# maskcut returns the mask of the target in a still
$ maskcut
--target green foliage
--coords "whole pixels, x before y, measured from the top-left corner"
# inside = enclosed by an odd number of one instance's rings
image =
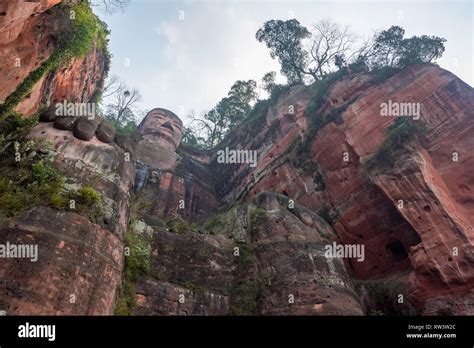
[[[40,204],[58,209],[64,209],[74,211],[79,213],[92,212],[99,209],[98,205],[102,197],[90,186],[85,186],[78,190],[65,191],[64,186],[64,181],[63,173],[58,169],[54,167],[52,155],[47,151],[49,144],[41,140],[31,140],[25,139],[25,135],[29,133],[37,121],[37,116],[30,119],[23,119],[18,113],[10,113],[0,121],[0,152],[2,156],[0,162],[2,169],[0,176],[0,217],[4,218],[11,217],[32,207]],[[70,204],[72,198],[75,202],[75,209],[71,209]]]
[[[34,206],[41,203],[47,205],[51,203],[51,198],[60,193],[64,181],[61,172],[52,166],[52,159],[43,152],[44,144],[38,141],[26,140],[25,136],[37,122],[37,116],[30,119],[22,119],[20,115],[15,113],[10,113],[0,120],[0,164],[2,168],[0,175],[0,218],[5,218],[13,216]]]
[[[252,210],[249,215],[249,220],[248,224],[249,226],[249,230],[251,234],[254,233],[256,228],[261,224],[265,223],[267,220],[266,210],[261,208],[257,208],[253,210]]]
[[[133,230],[129,229],[125,235],[125,246],[126,244],[125,263],[123,277],[123,286],[116,303],[115,315],[123,316],[131,314],[131,310],[136,304],[134,290],[134,285],[142,276],[150,273],[151,263],[151,245],[149,240]]]
[[[397,73],[401,71],[403,69],[390,67],[386,67],[375,68],[371,71],[373,78],[372,83],[375,84],[379,84],[386,81],[388,79],[393,76]]]
[[[24,138],[37,123],[39,119],[35,116],[28,118],[22,118],[19,114],[14,112],[10,112],[9,114],[0,119],[0,152],[1,158],[9,158],[12,160],[14,157],[14,153],[13,149],[15,141],[23,141]]]
[[[202,296],[205,294],[206,290],[204,287],[194,282],[190,281],[187,282],[185,282],[178,285],[180,285],[186,289],[187,289],[193,292],[195,295]]]
[[[240,254],[237,258],[237,265],[232,285],[230,291],[230,312],[234,315],[253,315],[257,313],[257,304],[256,300],[258,295],[259,287],[258,281],[255,277],[255,265],[256,261],[254,249],[247,243],[239,242],[237,245]]]
[[[240,281],[238,280],[233,284],[230,295],[231,299],[230,311],[232,315],[253,315],[257,314],[257,310],[256,297],[258,293],[259,288],[257,282],[248,282],[245,280]]]
[[[311,119],[313,115],[316,116],[319,108],[324,104],[325,98],[329,90],[333,85],[336,82],[349,73],[349,69],[344,68],[332,73],[328,74],[324,79],[316,81],[313,85],[314,93],[309,103],[304,112],[305,116]],[[363,65],[351,65],[351,72],[353,73],[358,72],[364,69]]]
[[[273,90],[277,84],[276,83],[275,81],[276,77],[276,73],[273,71],[265,74],[262,79],[261,84],[262,89],[264,90],[270,95],[272,94]]]
[[[323,206],[317,213],[319,217],[320,216],[323,219],[330,225],[332,225],[337,219],[337,214],[333,211],[327,206]]]
[[[386,137],[383,143],[371,157],[362,164],[362,171],[368,174],[372,173],[375,169],[381,170],[390,168],[396,160],[400,153],[419,136],[423,135],[426,131],[426,126],[419,120],[413,120],[408,117],[398,117],[386,130]]]
[[[0,117],[4,116],[11,112],[31,91],[36,83],[47,73],[57,68],[66,64],[73,58],[79,58],[85,55],[93,46],[96,40],[105,54],[106,72],[110,65],[110,54],[108,53],[106,37],[109,32],[106,28],[104,23],[98,20],[92,11],[87,1],[85,1],[75,7],[63,6],[64,17],[69,18],[68,24],[59,35],[56,44],[56,48],[52,55],[35,70],[30,73],[5,100],[0,107]]]
[[[303,81],[304,73],[303,69],[306,64],[307,54],[302,45],[302,40],[310,36],[310,32],[295,19],[291,19],[286,21],[278,20],[271,20],[264,23],[263,27],[258,30],[256,34],[256,39],[260,42],[264,42],[270,50],[270,54],[272,58],[278,58],[281,65],[281,73],[286,76],[290,84],[296,82],[300,83]]]
[[[197,137],[194,133],[193,129],[189,127],[184,127],[183,130],[182,134],[181,143],[183,143],[191,147],[201,149],[206,149],[205,140],[201,138],[201,139]]]
[[[431,63],[442,56],[445,49],[444,44],[446,40],[440,37],[423,35],[404,38],[405,30],[398,26],[393,26],[379,33],[372,41],[364,43],[357,51],[352,48],[356,38],[349,30],[327,20],[323,20],[315,24],[312,33],[304,27],[295,19],[285,21],[279,20],[266,21],[256,34],[258,42],[264,42],[269,49],[272,58],[277,58],[281,65],[281,73],[287,77],[289,84],[296,83],[303,83],[306,77],[316,81],[325,79],[329,75],[334,66],[340,70],[346,70],[345,65],[350,62],[349,67],[354,66],[354,63],[367,65],[372,70],[376,71],[381,69],[390,68],[402,69],[413,64],[424,63]],[[310,44],[305,47],[301,42],[311,37]],[[346,61],[345,55],[357,57],[351,61]],[[267,77],[272,83],[272,75]],[[387,74],[386,70],[381,74]]]
[[[181,216],[177,216],[167,221],[167,226],[171,232],[173,232],[181,234],[190,231],[194,231],[193,226],[190,225],[188,221],[184,220]]]
[[[256,82],[252,80],[244,81],[239,80],[234,83],[228,93],[227,97],[222,98],[213,109],[204,114],[202,118],[192,120],[198,124],[194,128],[188,127],[185,131],[183,142],[192,146],[205,149],[212,149],[232,130],[236,128],[245,119],[252,109],[252,103],[257,99],[256,88]]]
[[[51,195],[50,202],[51,206],[57,209],[61,209],[68,210],[83,214],[86,213],[100,212],[99,204],[102,200],[101,196],[95,189],[90,186],[84,186],[77,190],[70,190],[68,191],[62,190]],[[71,201],[74,201],[74,207],[70,206]]]
[[[214,230],[224,224],[223,223],[221,220],[221,215],[215,215],[206,221],[204,225],[204,230],[210,234],[215,234]]]
[[[352,282],[357,293],[363,298],[365,289],[367,299],[365,304],[368,315],[416,315],[416,309],[410,301],[408,296],[406,283],[405,283],[403,275],[395,275],[387,278],[368,280],[363,280],[353,279]],[[399,303],[400,295],[403,295],[403,303]]]
[[[52,56],[45,61],[40,67],[30,73],[5,100],[3,104],[0,107],[0,117],[3,117],[14,109],[31,91],[34,86],[41,78],[44,75],[59,65],[60,61],[59,53],[54,52]]]
[[[149,212],[153,205],[153,201],[147,197],[143,194],[143,190],[141,192],[135,195],[133,201],[133,203],[131,209],[132,210],[131,214],[136,218],[143,218],[143,215],[147,214]]]
[[[251,137],[255,137],[262,129],[265,126],[266,116],[271,105],[275,103],[282,94],[287,93],[291,86],[277,84],[273,86],[271,94],[267,100],[261,100],[257,101],[252,109],[244,121],[237,127],[236,126],[236,131],[243,135],[245,134]],[[274,127],[278,126],[278,124],[274,123]]]
[[[58,46],[64,55],[64,59],[78,58],[84,56],[91,48],[96,40],[99,41],[97,45],[104,45],[104,40],[107,35],[105,32],[98,34],[104,29],[103,22],[100,22],[91,9],[89,4],[85,1],[74,7],[63,6],[64,16],[69,19],[67,27],[65,31],[58,39]]]
[[[319,167],[318,165],[316,169],[313,173],[313,181],[316,185],[316,190],[319,191],[324,191],[326,188],[326,184],[323,173],[322,172]]]
[[[125,269],[132,282],[135,282],[140,279],[141,276],[149,273],[151,264],[151,254],[150,256],[151,248],[150,241],[142,235],[130,229],[125,236],[125,243],[129,250],[129,255],[126,256],[125,261]]]
[[[99,193],[93,188],[89,186],[83,186],[78,192],[80,197],[80,201],[82,204],[89,205],[93,205],[97,203],[101,200],[101,197]]]
[[[376,37],[371,59],[370,64],[374,69],[378,69],[388,67],[401,69],[410,65],[421,63],[430,63],[441,57],[445,49],[444,44],[446,40],[440,37],[423,35],[419,37],[415,36],[408,38],[404,38],[405,30],[398,26],[393,26],[388,29],[383,31]]]

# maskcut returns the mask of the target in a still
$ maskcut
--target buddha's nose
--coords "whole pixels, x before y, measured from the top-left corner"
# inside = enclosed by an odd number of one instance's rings
[[[171,122],[167,121],[168,122],[163,123],[161,126],[166,128],[172,131],[173,131],[173,128]]]

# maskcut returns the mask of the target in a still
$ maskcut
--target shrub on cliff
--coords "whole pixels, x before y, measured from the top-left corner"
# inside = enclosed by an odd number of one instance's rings
[[[125,260],[123,281],[121,291],[117,299],[116,305],[115,314],[121,316],[126,315],[130,315],[132,309],[136,304],[134,293],[134,285],[142,276],[147,274],[150,272],[151,262],[151,245],[149,239],[129,228],[124,237],[125,243]]]
[[[37,116],[29,119],[24,119],[18,114],[12,113],[0,120],[0,162],[2,169],[0,176],[0,218],[11,217],[39,203],[49,204],[51,197],[60,192],[63,182],[62,175],[60,171],[52,166],[51,160],[44,150],[47,146],[41,142],[25,139],[25,136],[37,122]]]
[[[83,57],[93,46],[95,42],[104,53],[106,68],[107,70],[110,63],[110,55],[107,49],[107,36],[109,32],[104,23],[99,20],[94,14],[89,6],[88,2],[84,1],[78,5],[71,7],[64,5],[58,5],[57,11],[62,11],[62,18],[68,18],[64,30],[59,33],[55,46],[55,50],[52,55],[35,70],[30,73],[5,100],[0,107],[0,117],[4,117],[10,112],[29,94],[36,83],[47,73],[70,62],[71,59]]]
[[[407,285],[403,274],[397,274],[386,278],[369,280],[352,279],[352,282],[354,286],[355,290],[362,299],[364,303],[364,306],[369,316],[385,315],[416,315],[416,309],[410,300],[407,291]]]
[[[430,63],[441,57],[445,49],[444,44],[447,40],[434,36],[421,35],[420,37],[416,36],[409,38],[404,38],[405,30],[398,26],[393,26],[388,29],[381,32],[377,35],[374,41],[372,56],[367,60],[373,69],[378,69],[386,67],[395,68],[403,68],[413,64],[426,63]]]
[[[386,130],[386,137],[384,141],[373,155],[362,164],[362,175],[367,176],[375,170],[378,169],[385,169],[389,168],[393,165],[400,153],[418,137],[426,133],[426,126],[420,121],[416,121],[406,117],[398,117]]]
[[[255,266],[256,261],[254,249],[247,243],[240,242],[236,244],[239,249],[239,254],[233,280],[230,291],[230,312],[234,315],[253,315],[257,314],[257,298],[259,290],[259,283],[256,277]]]
[[[281,73],[287,77],[288,83],[309,83],[322,80],[337,69],[341,70],[352,63],[364,63],[372,70],[382,69],[387,67],[400,69],[417,63],[431,63],[442,56],[445,49],[444,44],[446,40],[438,37],[425,35],[408,38],[404,38],[404,29],[398,26],[393,26],[377,34],[372,38],[359,43],[359,38],[346,27],[341,26],[328,20],[321,20],[314,25],[311,31],[304,27],[295,19],[283,20],[269,20],[256,33],[257,40],[265,43],[270,50],[271,57],[278,59],[281,65]]]

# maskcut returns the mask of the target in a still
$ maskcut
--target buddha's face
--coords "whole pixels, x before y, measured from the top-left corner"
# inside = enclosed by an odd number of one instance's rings
[[[180,142],[182,134],[182,123],[178,117],[169,111],[162,109],[154,109],[148,113],[139,128],[140,132],[144,139],[154,142],[165,144],[169,143],[176,149]]]

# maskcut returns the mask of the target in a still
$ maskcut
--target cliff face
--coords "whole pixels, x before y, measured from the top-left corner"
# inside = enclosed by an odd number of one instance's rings
[[[61,2],[61,0],[44,0],[35,2],[0,0],[0,7],[0,77],[0,104],[7,98],[29,74],[39,68],[53,53],[56,48],[55,44],[63,29],[66,13],[59,11],[45,12]],[[70,63],[44,75],[33,87],[31,92],[16,106],[16,111],[26,116],[31,115],[38,111],[40,105],[66,101],[73,102],[89,102],[97,90],[101,88],[102,80],[106,67],[105,57],[96,43],[84,57],[73,59]],[[81,1],[75,0],[65,2],[71,5]]]
[[[61,1],[56,0],[37,2],[30,2],[2,0],[0,3],[0,36],[0,49],[1,53],[0,58],[0,84],[2,87],[0,91],[0,102],[3,102],[8,95],[13,92],[18,85],[25,79],[30,72],[36,69],[51,55],[54,48],[52,38],[46,33],[53,32],[52,23],[48,21],[48,17],[44,12]]]
[[[427,314],[454,313],[461,314],[472,313],[473,256],[472,237],[472,158],[468,149],[472,148],[473,122],[473,89],[448,72],[435,66],[413,66],[378,85],[372,84],[368,75],[363,73],[342,78],[330,88],[318,113],[333,120],[322,127],[309,143],[310,153],[309,170],[305,170],[305,162],[296,163],[301,152],[291,150],[291,145],[297,135],[309,132],[301,114],[308,102],[294,88],[275,104],[280,108],[280,121],[277,127],[263,123],[256,137],[236,133],[226,145],[235,148],[258,149],[260,157],[257,167],[253,170],[245,166],[234,165],[233,170],[223,171],[217,169],[218,192],[228,203],[262,191],[275,191],[285,194],[316,211],[328,206],[333,217],[332,225],[340,242],[344,244],[365,244],[366,260],[360,263],[349,260],[348,265],[360,279],[385,277],[400,272],[399,278],[408,278],[410,298],[419,306],[420,312]],[[385,138],[385,130],[395,119],[380,116],[380,105],[389,101],[415,101],[421,104],[421,119],[429,128],[422,144],[411,144],[412,149],[398,155],[390,169],[374,174],[369,184],[361,174],[363,162],[378,150]],[[295,115],[285,115],[285,110],[294,105]],[[271,120],[274,112],[270,109],[265,120]]]
[[[26,212],[18,214],[0,223],[0,244],[35,244],[38,249],[38,262],[8,258],[3,260],[0,272],[3,281],[0,287],[0,307],[10,314],[48,314],[52,315],[89,314],[103,315],[112,314],[123,269],[123,234],[128,225],[131,187],[134,173],[130,163],[125,161],[124,151],[115,144],[106,144],[95,138],[86,144],[73,136],[71,132],[53,128],[51,123],[42,123],[30,134],[30,138],[47,138],[51,145],[50,153],[54,158],[54,166],[63,172],[69,186],[78,189],[86,185],[93,186],[103,194],[103,206],[91,216],[70,211],[53,209],[42,202]],[[56,40],[62,28],[66,14],[54,8],[60,1],[56,0],[30,2],[1,0],[0,7],[0,102],[4,102],[7,97],[14,92],[27,77],[49,59],[56,49]],[[43,75],[25,98],[14,108],[25,118],[37,112],[41,104],[61,102],[89,102],[101,85],[106,66],[103,53],[95,42],[86,55]],[[68,1],[69,5],[80,1]],[[3,154],[0,163],[5,164],[4,159]],[[7,168],[2,168],[2,172],[7,172]]]
[[[313,95],[312,87],[295,86],[263,110],[263,116],[244,125],[235,131],[212,153],[186,152],[186,147],[179,151],[178,165],[161,170],[158,161],[154,173],[148,169],[143,192],[148,202],[156,199],[155,207],[145,219],[153,225],[151,216],[171,217],[178,215],[192,222],[200,221],[195,207],[204,207],[208,215],[218,207],[223,210],[242,205],[258,195],[258,202],[274,200],[286,196],[328,219],[332,224],[323,235],[331,236],[324,245],[334,240],[345,245],[365,245],[364,262],[351,258],[344,259],[345,266],[357,283],[362,279],[362,295],[367,311],[380,309],[371,302],[370,283],[379,282],[395,289],[401,284],[400,293],[406,296],[406,308],[393,310],[404,313],[437,314],[472,314],[472,235],[470,207],[472,179],[469,149],[472,145],[472,89],[450,73],[435,66],[422,65],[411,67],[376,85],[368,72],[343,77],[332,83],[316,113],[329,120],[314,134],[304,113]],[[324,265],[328,258],[318,261],[318,236],[324,230],[321,226],[300,235],[297,223],[290,223],[290,217],[278,218],[286,210],[279,204],[257,204],[266,214],[265,229],[242,230],[242,226],[250,224],[242,209],[232,210],[240,223],[234,222],[230,216],[210,220],[212,226],[218,224],[217,234],[227,236],[235,243],[244,242],[252,247],[253,265],[242,274],[237,264],[220,257],[192,258],[193,262],[176,259],[174,265],[160,265],[161,275],[178,266],[180,273],[165,277],[167,286],[174,286],[166,301],[180,293],[175,284],[189,284],[182,291],[194,297],[191,307],[184,307],[175,301],[170,313],[208,313],[221,314],[232,308],[233,286],[242,275],[247,283],[257,280],[255,311],[263,314],[282,313],[360,313],[360,305],[343,268],[335,273],[340,281],[318,283],[318,279],[330,279],[333,267]],[[396,119],[380,116],[380,105],[389,101],[417,101],[421,106],[420,118],[427,129],[420,141],[407,143],[388,168],[365,174],[363,163],[372,156],[385,141],[387,129]],[[164,302],[162,280],[148,278],[139,288],[139,313],[167,313],[157,309]],[[244,164],[219,164],[216,160],[218,149],[231,148],[258,150],[258,164],[254,167]],[[228,284],[222,289],[203,279],[211,264],[217,268],[210,273],[219,278],[219,284]],[[199,265],[203,273],[198,277],[189,276],[183,266],[191,263]],[[297,305],[289,306],[285,299],[293,291],[299,294]],[[165,258],[161,249],[154,249],[158,260]],[[229,281],[229,267],[233,267],[233,281]],[[185,230],[182,240],[194,234]],[[266,190],[284,195],[268,194],[262,196]],[[192,246],[184,249],[194,250],[202,247]],[[304,245],[294,244],[295,240],[303,241]],[[393,302],[393,298],[387,297],[386,303]],[[229,250],[229,246],[217,250]]]
[[[27,139],[46,139],[52,148],[39,150],[48,154],[65,179],[63,190],[73,192],[92,186],[101,196],[100,204],[93,209],[79,211],[63,205],[40,202],[31,208],[0,221],[0,244],[33,244],[39,246],[38,262],[7,257],[0,268],[0,308],[12,314],[112,314],[115,310],[140,315],[224,315],[229,314],[298,315],[362,315],[380,311],[409,314],[474,314],[473,195],[474,90],[446,70],[430,65],[416,65],[378,83],[369,72],[350,73],[329,80],[315,107],[316,86],[293,86],[273,100],[258,103],[251,116],[212,151],[203,151],[181,144],[182,121],[170,111],[158,108],[150,111],[140,126],[137,138],[115,136],[109,126],[80,118],[69,120],[44,113],[41,121],[29,134]],[[44,12],[60,1],[24,2],[0,1],[0,70],[1,102],[32,72],[51,56],[61,16],[55,11]],[[86,55],[48,73],[35,84],[30,94],[15,107],[24,117],[35,113],[42,102],[89,102],[100,87],[107,61],[96,42]],[[404,143],[383,165],[373,161],[397,118],[381,116],[380,106],[390,101],[420,103],[420,121],[427,131]],[[255,167],[245,163],[219,163],[218,150],[257,150],[258,158]],[[338,258],[325,252],[333,244],[364,247],[363,257]],[[398,305],[396,295],[405,295],[405,302]],[[386,303],[376,303],[381,295]]]
[[[61,103],[65,100],[75,103],[87,103],[91,101],[96,92],[102,88],[102,79],[105,69],[105,58],[101,50],[95,44],[83,58],[75,58],[66,66],[58,70],[51,72],[43,77],[33,88],[32,92],[17,106],[15,110],[24,115],[31,115],[38,111],[40,104],[52,104]]]

